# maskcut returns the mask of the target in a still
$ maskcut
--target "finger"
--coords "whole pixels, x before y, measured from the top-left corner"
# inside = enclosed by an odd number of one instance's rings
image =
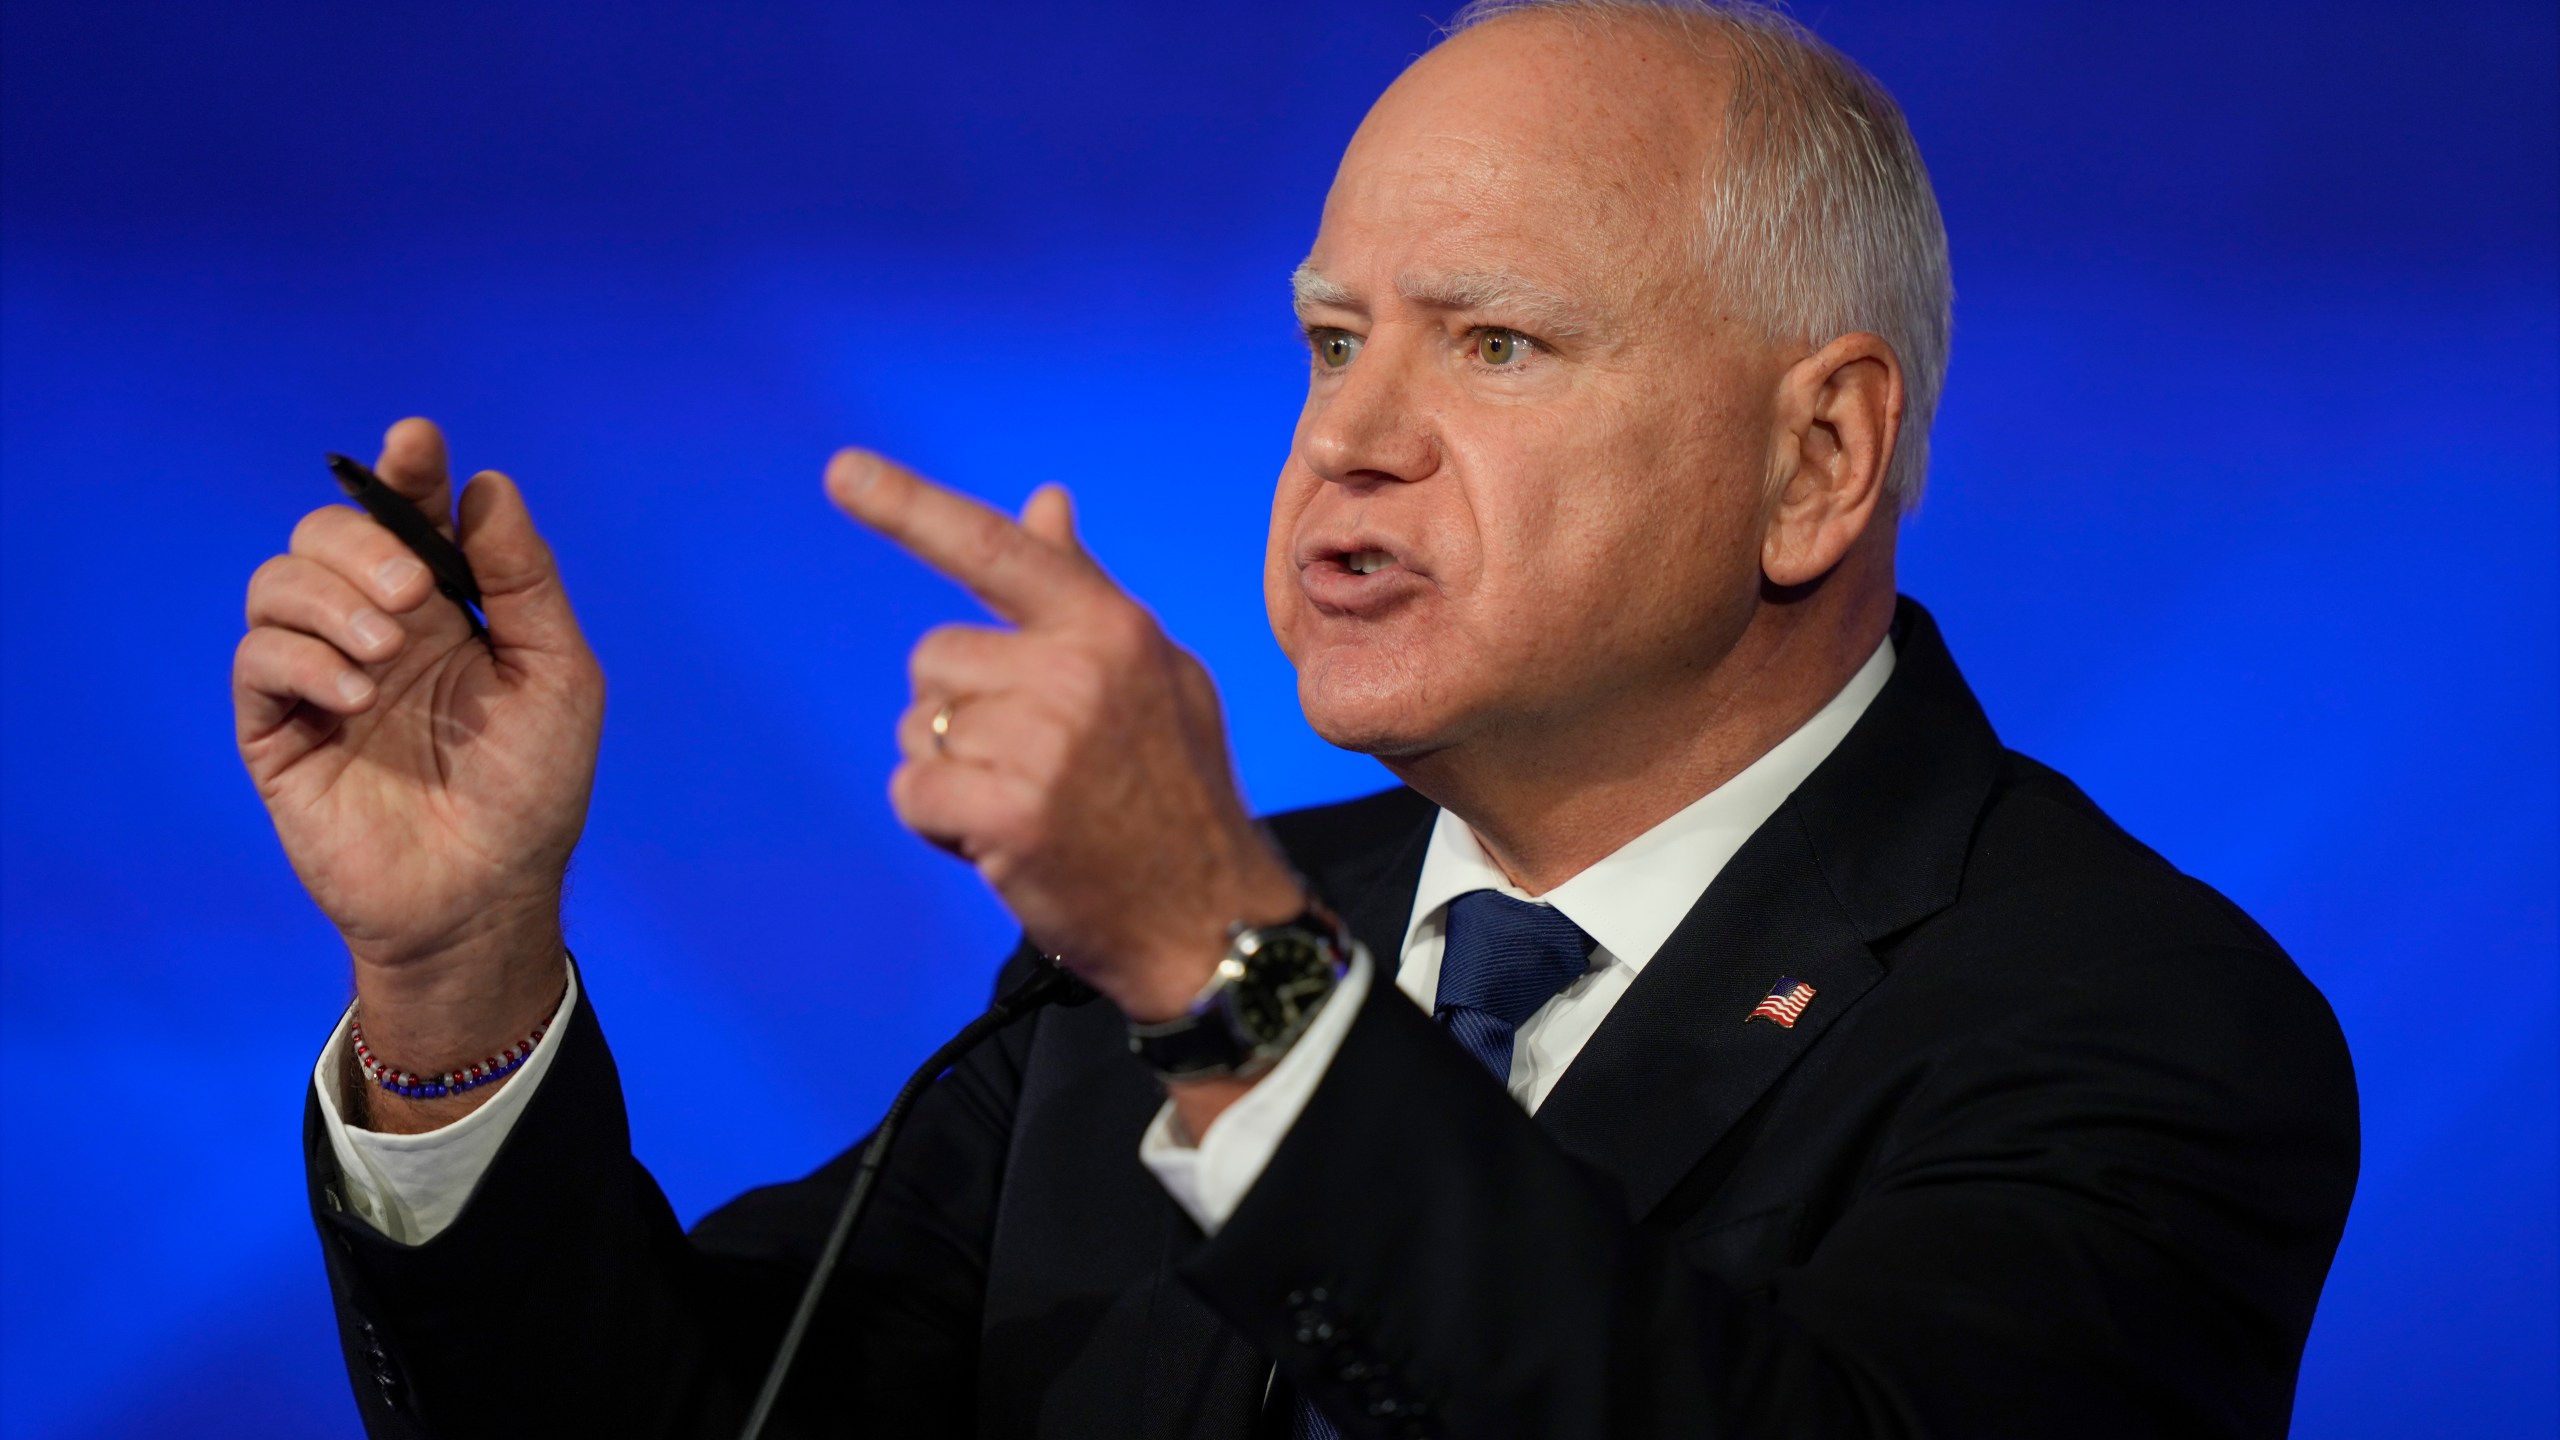
[[[983,697],[975,701],[931,698],[919,698],[902,713],[895,732],[902,761],[911,763],[938,760],[953,764],[984,765],[997,753],[988,743],[987,702]],[[976,710],[967,722],[962,721],[963,710]]]
[[[410,417],[397,422],[388,429],[374,469],[390,488],[412,502],[449,537],[454,531],[447,445],[439,427],[422,417]]]
[[[1026,502],[1021,513],[1021,529],[1057,549],[1080,558],[1089,558],[1076,531],[1074,504],[1070,493],[1063,485],[1045,484],[1036,489]]]
[[[316,636],[273,626],[262,626],[247,633],[236,651],[234,673],[235,719],[243,743],[272,731],[302,704],[334,716],[354,715],[370,708],[379,694],[373,682],[353,660]]]
[[[937,626],[920,638],[909,657],[911,692],[921,699],[1000,693],[1014,688],[1031,674],[1047,642],[1018,632],[965,624]]]
[[[838,452],[828,467],[826,482],[831,499],[850,516],[895,542],[932,568],[963,585],[1000,616],[1019,624],[1036,624],[1070,615],[1109,586],[1088,564],[1032,537],[1005,515],[983,503],[927,481],[886,459],[855,448]]]
[[[1029,776],[1055,773],[1066,742],[1063,727],[1015,699],[968,695],[954,699],[928,696],[917,699],[902,713],[896,732],[902,758],[910,763],[938,759],[951,763],[1002,769]],[[947,713],[948,718],[938,734],[934,721]]]
[[[309,558],[286,555],[271,558],[252,576],[246,603],[246,621],[251,628],[270,625],[315,635],[359,662],[376,665],[396,656],[406,643],[405,627],[379,608],[347,578]]]
[[[938,758],[904,763],[893,774],[890,787],[892,806],[903,824],[919,836],[976,862],[996,852],[1018,850],[1019,817],[1031,812],[1028,780],[983,766],[955,764]]]
[[[911,702],[901,714],[894,732],[902,761],[910,762],[929,759],[943,748],[944,737],[936,733],[936,721],[946,706],[955,703],[945,700],[920,698]],[[956,724],[956,706],[950,723]]]
[[[460,542],[478,580],[493,647],[562,655],[584,655],[586,646],[562,584],[553,553],[535,528],[519,490],[510,478],[492,470],[475,475],[460,499]]]
[[[406,614],[436,592],[430,571],[396,536],[358,509],[330,505],[307,515],[295,527],[288,552],[326,567],[359,589],[374,605],[392,614]]]

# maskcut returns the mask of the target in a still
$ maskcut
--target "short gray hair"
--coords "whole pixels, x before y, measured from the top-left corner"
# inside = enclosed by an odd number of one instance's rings
[[[1734,83],[1726,117],[1728,159],[1707,187],[1706,215],[1697,240],[1698,260],[1774,339],[1797,339],[1819,346],[1844,333],[1872,332],[1890,344],[1903,367],[1907,408],[1886,486],[1899,511],[1916,505],[1926,478],[1930,427],[1944,379],[1952,329],[1952,285],[1944,224],[1919,151],[1898,105],[1871,75],[1779,9],[1753,0],[1473,0],[1448,24],[1447,35],[1527,11],[1606,21],[1637,18],[1660,21],[1690,43],[1717,41],[1733,65]]]

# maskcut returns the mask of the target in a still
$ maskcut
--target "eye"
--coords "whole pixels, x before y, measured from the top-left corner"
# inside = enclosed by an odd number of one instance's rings
[[[1330,329],[1320,329],[1310,333],[1310,341],[1319,364],[1327,369],[1340,369],[1349,364],[1360,348],[1360,338],[1345,331]]]
[[[1489,367],[1505,367],[1513,365],[1534,348],[1535,342],[1514,331],[1498,328],[1485,328],[1477,331],[1474,340],[1475,357]]]

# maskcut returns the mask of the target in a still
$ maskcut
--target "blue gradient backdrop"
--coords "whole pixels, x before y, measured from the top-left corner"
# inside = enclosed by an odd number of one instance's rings
[[[1282,296],[1340,147],[1369,99],[1430,36],[1414,4],[1098,6],[11,4],[0,29],[6,345],[0,345],[5,1010],[0,1012],[0,1429],[10,1436],[337,1436],[353,1429],[297,1174],[301,1087],[346,985],[343,955],[294,882],[232,753],[225,678],[245,576],[331,488],[318,460],[415,411],[446,421],[463,465],[510,468],[552,537],[614,686],[601,780],[574,884],[573,928],[630,1084],[636,1142],[688,1219],[746,1185],[808,1168],[863,1129],[902,1069],[975,1006],[1009,926],[972,876],[900,833],[882,801],[906,645],[967,603],[830,512],[816,482],[831,447],[860,440],[1006,503],[1048,478],[1078,486],[1098,552],[1221,677],[1253,800],[1277,807],[1361,792],[1382,774],[1308,734],[1261,619],[1256,572],[1265,497],[1295,411],[1302,364]],[[2549,1436],[2557,1429],[2555,1191],[2555,540],[2560,540],[2552,6],[2120,5],[1835,0],[1805,12],[1902,96],[1935,172],[1953,236],[1960,325],[1931,498],[1908,532],[1908,570],[2010,743],[2069,771],[2136,833],[2261,917],[2329,995],[2356,1049],[2368,1128],[2363,1187],[2303,1368],[2302,1436]]]

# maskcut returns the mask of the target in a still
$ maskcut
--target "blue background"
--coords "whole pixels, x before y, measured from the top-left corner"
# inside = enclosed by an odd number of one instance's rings
[[[575,935],[630,1084],[636,1142],[687,1219],[748,1184],[804,1170],[863,1129],[901,1070],[976,1005],[1009,926],[971,875],[898,831],[882,799],[907,644],[968,604],[825,507],[817,473],[833,446],[862,441],[1006,503],[1048,478],[1077,486],[1098,552],[1221,677],[1252,799],[1276,807],[1371,789],[1381,772],[1309,735],[1260,616],[1261,517],[1302,383],[1283,285],[1358,114],[1431,32],[1406,0],[1283,6],[141,5],[90,2],[5,6],[0,480],[4,1013],[0,1013],[0,1426],[9,1436],[335,1436],[353,1428],[297,1176],[301,1088],[348,982],[331,932],[299,892],[232,752],[225,678],[246,575],[331,488],[318,460],[415,411],[446,422],[463,465],[508,467],[554,541],[614,688],[599,787],[572,897]],[[1954,240],[1959,329],[1930,500],[1908,529],[1906,588],[1931,604],[2007,740],[2074,775],[2129,828],[2260,916],[2330,996],[2356,1049],[2367,1130],[2363,1186],[2303,1367],[2302,1436],[2548,1436],[2559,1426],[2555,1152],[2555,694],[2560,503],[2554,7],[1836,2],[1805,13],[1900,94],[1933,167]]]

